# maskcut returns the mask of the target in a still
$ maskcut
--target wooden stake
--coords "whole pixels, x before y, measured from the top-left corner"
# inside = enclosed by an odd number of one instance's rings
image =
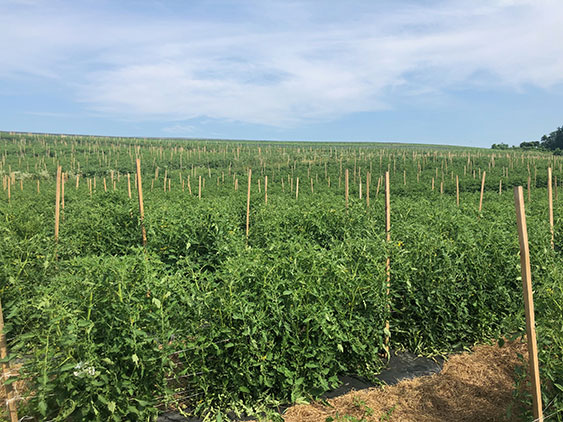
[[[61,174],[62,170],[61,166],[57,166],[56,185],[56,190],[55,213],[55,242],[58,242],[59,236],[59,230],[60,208],[61,186]]]
[[[268,177],[266,174],[264,182],[265,200],[265,204],[269,203],[268,202]]]
[[[299,177],[297,177],[296,180],[296,191],[295,189],[296,196],[296,200],[298,199],[299,189]]]
[[[479,209],[479,213],[481,213],[482,209],[483,197],[484,193],[485,179],[486,175],[486,171],[483,171],[482,176],[481,188],[480,195]]]
[[[198,199],[201,199],[202,189],[202,177],[203,176],[199,175],[198,192]]]
[[[551,236],[551,244],[552,250],[554,247],[554,223],[553,206],[552,183],[552,169],[550,166],[548,169],[548,200],[549,216],[549,220]]]
[[[530,377],[532,384],[533,410],[534,420],[539,422],[543,421],[541,390],[536,336],[532,285],[528,238],[523,193],[523,189],[520,185],[514,188],[514,195],[520,246],[520,257],[526,319],[527,345],[528,343]]]
[[[132,196],[131,190],[130,175],[130,173],[127,173],[127,178],[128,192],[128,196],[130,200]]]
[[[346,209],[348,209],[349,195],[349,172],[347,168],[345,170],[345,203]]]
[[[460,176],[456,175],[456,203],[459,208],[460,195],[459,192],[459,177]]]
[[[144,212],[143,197],[142,186],[141,165],[140,158],[136,158],[136,175],[138,194],[140,217],[142,236],[143,246],[146,246],[147,241],[147,237],[146,232],[144,225]]]
[[[7,400],[6,400],[8,411],[10,418],[11,422],[18,422],[18,416],[14,393],[12,384],[6,384],[4,385],[6,392]],[[6,338],[4,332],[4,325],[2,305],[0,300],[0,359],[5,360],[8,354],[7,351],[7,345]],[[2,376],[0,382],[5,383],[9,378],[10,370],[10,366],[9,362],[5,362],[3,361],[1,365],[2,367]]]
[[[61,175],[61,209],[64,210],[65,204],[65,175],[64,171]],[[64,217],[63,218],[64,220]]]
[[[386,242],[389,243],[391,239],[390,236],[391,221],[390,216],[390,192],[389,171],[385,171],[385,222]],[[388,256],[386,260],[386,272],[387,294],[388,298],[390,294],[390,257]],[[390,326],[388,319],[385,326],[387,332],[385,335],[385,347],[388,354],[389,354],[389,346],[390,336],[389,332]],[[388,310],[390,309],[389,300],[387,306]]]
[[[248,180],[247,199],[246,220],[246,237],[248,240],[249,232],[249,223],[250,203],[251,183],[251,179],[252,171],[253,170],[249,169],[248,176]]]
[[[370,182],[371,174],[372,173],[368,172],[366,178],[366,204],[368,209],[370,205],[370,192],[369,187],[370,189]]]

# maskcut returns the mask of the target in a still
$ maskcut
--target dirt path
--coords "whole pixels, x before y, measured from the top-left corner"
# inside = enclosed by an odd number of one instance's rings
[[[286,422],[322,422],[326,421],[341,422],[400,421],[409,422],[472,422],[513,421],[517,419],[509,415],[508,410],[514,407],[512,395],[513,387],[513,373],[515,366],[520,364],[517,353],[526,356],[526,345],[519,343],[510,343],[501,348],[497,346],[477,346],[473,352],[452,356],[445,364],[442,373],[401,382],[395,386],[358,391],[320,403],[293,406],[287,410],[283,416]]]

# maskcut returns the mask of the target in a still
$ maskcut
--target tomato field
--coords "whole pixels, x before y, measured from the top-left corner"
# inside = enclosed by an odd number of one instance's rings
[[[297,143],[172,140],[9,134],[0,134],[0,173],[3,179],[0,206],[0,288],[9,361],[13,371],[6,383],[23,380],[17,412],[37,420],[151,420],[168,408],[218,421],[228,412],[253,414],[271,406],[308,400],[338,385],[337,375],[349,372],[371,377],[386,364],[386,339],[391,347],[425,355],[447,354],[481,343],[525,334],[524,312],[518,240],[512,188],[521,184],[525,189],[542,390],[548,414],[563,409],[563,216],[557,190],[561,190],[563,159],[546,153],[395,144]],[[387,241],[383,175],[389,171],[391,227]],[[554,219],[553,242],[548,213],[548,167],[553,170]],[[59,233],[55,242],[56,174],[62,166]],[[135,159],[141,161],[144,216],[140,218]],[[526,384],[525,374],[515,374],[515,384]],[[524,404],[530,399],[523,389],[520,394]],[[551,420],[563,420],[561,412]]]

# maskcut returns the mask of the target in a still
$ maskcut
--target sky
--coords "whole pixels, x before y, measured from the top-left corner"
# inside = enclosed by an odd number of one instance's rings
[[[349,0],[205,0],[73,0],[0,0],[0,130],[126,136],[289,140],[409,142],[487,147],[502,142],[512,145],[540,138],[563,124],[563,0]]]

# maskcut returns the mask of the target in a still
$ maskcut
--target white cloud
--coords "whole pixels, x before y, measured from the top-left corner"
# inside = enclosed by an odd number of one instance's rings
[[[76,99],[97,112],[130,119],[186,120],[201,117],[285,127],[307,120],[317,121],[360,111],[375,111],[393,107],[396,97],[440,95],[451,89],[478,87],[482,89],[520,89],[528,85],[546,88],[563,83],[563,25],[563,2],[552,0],[440,1],[424,8],[414,3],[390,2],[384,7],[368,1],[324,3],[325,9],[319,11],[318,2],[304,1],[234,2],[241,10],[240,16],[231,20],[219,10],[199,16],[143,16],[102,8],[86,11],[61,2],[61,10],[49,10],[49,3],[34,7],[23,14],[21,7],[0,6],[0,26],[7,35],[0,38],[0,50],[3,54],[0,78],[24,77],[47,78],[71,89]]]

